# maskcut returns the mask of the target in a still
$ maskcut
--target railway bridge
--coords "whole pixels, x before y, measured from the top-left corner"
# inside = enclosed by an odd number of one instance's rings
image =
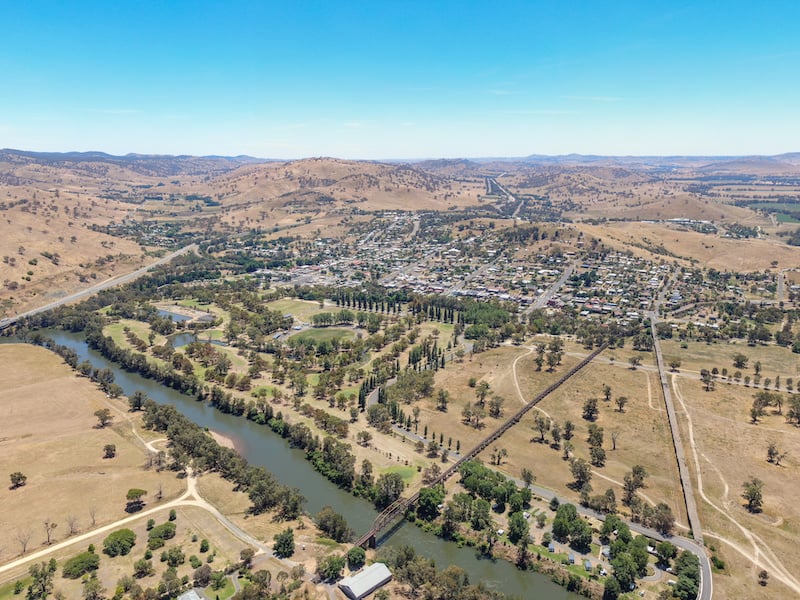
[[[474,458],[499,438],[540,402],[576,374],[587,365],[608,346],[607,342],[597,348],[580,362],[565,373],[557,380],[540,393],[532,400],[515,413],[497,429],[482,440],[474,447],[463,455],[429,485],[436,485],[444,482],[457,472],[463,463]],[[419,497],[419,491],[408,498],[399,498],[380,513],[373,522],[372,527],[355,541],[355,545],[363,548],[376,547],[379,539],[398,525],[405,516],[408,509],[415,505]]]

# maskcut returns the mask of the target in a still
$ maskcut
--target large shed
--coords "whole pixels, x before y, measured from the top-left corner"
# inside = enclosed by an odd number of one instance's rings
[[[347,596],[353,600],[359,600],[386,584],[392,579],[392,575],[387,566],[383,563],[374,563],[356,574],[342,579],[339,583],[339,587]]]

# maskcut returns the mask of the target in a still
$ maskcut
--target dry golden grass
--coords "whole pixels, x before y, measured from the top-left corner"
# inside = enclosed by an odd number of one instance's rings
[[[687,522],[680,495],[676,490],[677,470],[663,408],[663,398],[655,375],[642,369],[631,371],[626,360],[633,354],[642,355],[644,366],[652,362],[650,355],[623,349],[605,352],[540,404],[496,443],[482,454],[481,459],[490,463],[493,447],[505,448],[509,454],[499,469],[519,479],[522,468],[530,468],[537,477],[538,483],[557,492],[562,497],[577,500],[577,494],[566,487],[572,478],[560,451],[550,447],[551,437],[547,434],[547,445],[530,441],[540,435],[534,428],[534,418],[543,412],[562,425],[569,418],[576,426],[574,455],[588,459],[587,424],[581,416],[584,401],[590,397],[603,398],[603,384],[611,385],[613,397],[624,396],[630,398],[624,413],[617,412],[614,404],[600,400],[600,416],[596,423],[605,430],[606,466],[596,471],[592,484],[597,494],[611,486],[620,499],[622,479],[634,464],[642,464],[650,474],[644,494],[654,502],[667,501],[679,521]],[[437,373],[436,384],[450,392],[451,400],[447,413],[436,410],[434,400],[421,402],[420,435],[426,423],[430,434],[443,432],[445,445],[449,438],[460,441],[462,452],[469,449],[503,422],[507,416],[523,406],[513,380],[515,371],[524,400],[528,401],[583,357],[587,351],[571,342],[566,343],[563,364],[553,373],[535,371],[534,353],[529,348],[505,346],[475,356],[456,367],[451,366]],[[503,419],[485,418],[485,429],[478,431],[462,423],[461,412],[465,404],[476,402],[475,390],[467,385],[471,377],[490,383],[492,392],[505,398]],[[612,452],[611,433],[615,429],[619,434],[617,450]]]
[[[711,537],[721,536],[741,548],[747,558],[754,554],[753,542],[739,526],[755,535],[761,558],[775,558],[792,574],[797,572],[798,558],[794,550],[800,530],[800,510],[796,503],[800,446],[797,429],[785,423],[784,417],[767,408],[768,413],[757,426],[750,423],[749,412],[752,401],[753,389],[742,386],[719,384],[714,392],[705,392],[699,381],[673,375],[672,380],[676,401],[676,408],[681,414],[681,431],[690,467],[694,475],[699,508],[704,529]],[[746,511],[741,496],[743,481],[755,476],[764,482],[764,505],[762,513],[753,515]],[[781,451],[789,451],[779,467],[767,462],[766,452],[769,441],[774,441]],[[755,598],[757,592],[756,573],[751,567],[752,576],[741,582]],[[715,541],[728,558],[738,553],[728,544]],[[778,577],[775,569],[765,566],[773,579]],[[691,421],[691,430],[684,409],[684,405]],[[692,450],[692,442],[696,448],[696,455]],[[697,477],[698,466],[701,482]]]
[[[63,212],[49,211],[42,207],[35,212],[23,212],[19,206],[5,211],[0,222],[0,256],[6,257],[0,271],[0,314],[14,314],[46,303],[82,288],[131,271],[145,263],[140,246],[132,241],[113,237],[87,229],[91,223],[104,223],[114,218],[112,209],[88,219],[74,218]],[[57,253],[60,257],[57,265],[44,256],[42,252]],[[106,263],[100,264],[96,262],[101,256]]]
[[[56,541],[68,537],[68,516],[76,517],[79,531],[86,531],[91,525],[90,509],[94,509],[96,524],[101,525],[125,517],[125,494],[130,487],[139,487],[150,492],[148,505],[154,506],[153,496],[161,485],[165,500],[175,497],[185,489],[185,484],[169,472],[145,471],[142,467],[146,457],[142,445],[131,440],[131,425],[123,420],[122,403],[116,402],[115,424],[103,429],[96,428],[95,410],[109,406],[109,401],[86,379],[77,377],[57,356],[42,348],[25,345],[0,345],[0,359],[5,366],[0,398],[0,472],[5,479],[11,472],[20,471],[28,477],[25,487],[12,490],[5,483],[0,488],[0,529],[9,533],[0,547],[0,560],[7,561],[21,552],[15,534],[30,530],[31,536],[28,551],[38,548],[45,542],[43,520],[48,519],[58,524],[53,536]],[[116,445],[116,458],[103,460],[103,448],[107,443]]]
[[[770,269],[772,261],[777,260],[780,266],[791,266],[800,263],[800,248],[789,246],[782,240],[774,239],[732,239],[702,234],[692,231],[680,231],[670,225],[634,222],[616,222],[602,225],[590,225],[583,223],[576,226],[590,236],[601,239],[606,245],[622,250],[630,250],[636,254],[655,260],[674,260],[673,257],[655,254],[632,245],[648,239],[648,246],[657,247],[661,245],[676,256],[697,259],[700,265],[720,270],[747,271]]]

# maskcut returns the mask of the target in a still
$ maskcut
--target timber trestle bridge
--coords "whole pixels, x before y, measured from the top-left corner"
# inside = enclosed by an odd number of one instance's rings
[[[601,345],[539,394],[535,398],[520,409],[498,428],[461,457],[429,485],[433,486],[442,483],[455,474],[463,463],[474,458],[491,444],[498,440],[505,432],[520,421],[522,417],[539,403],[582,369],[604,350],[609,346],[607,342]],[[419,491],[407,498],[399,498],[387,507],[376,517],[370,530],[363,534],[355,541],[355,545],[364,548],[375,547],[383,532],[391,531],[395,527],[404,519],[407,510],[417,502],[419,497]]]

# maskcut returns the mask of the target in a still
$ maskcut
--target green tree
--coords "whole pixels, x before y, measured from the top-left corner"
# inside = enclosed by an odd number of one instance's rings
[[[166,562],[169,567],[176,568],[185,563],[185,555],[182,550],[180,546],[172,546],[164,553],[166,557]]]
[[[104,553],[111,557],[122,556],[127,555],[135,544],[136,536],[132,530],[128,529],[121,529],[110,534],[106,537],[103,543],[104,549]]]
[[[130,409],[132,411],[138,411],[142,410],[148,398],[146,393],[142,391],[138,390],[128,398]]]
[[[477,385],[476,390],[477,404],[482,408],[484,407],[486,398],[489,392],[490,388],[490,384],[485,381],[480,381]]]
[[[98,410],[94,412],[94,416],[98,418],[98,427],[102,428],[106,427],[113,419],[111,412],[108,408],[104,408]]]
[[[146,577],[152,574],[154,570],[153,567],[152,560],[141,558],[135,562],[133,566],[134,570],[134,576],[137,578],[141,578]]]
[[[589,398],[584,402],[582,415],[585,420],[592,421],[596,420],[599,413],[598,402],[596,398]]]
[[[83,552],[71,558],[65,562],[62,568],[63,576],[70,579],[76,579],[89,572],[95,570],[99,567],[100,557],[93,552]]]
[[[107,459],[114,458],[116,454],[116,448],[115,444],[106,444],[103,448],[104,454],[103,458]]]
[[[550,420],[542,414],[537,414],[534,420],[534,425],[535,429],[539,432],[540,437],[538,441],[541,443],[545,443],[545,434],[549,431],[550,427]]]
[[[130,488],[126,495],[127,504],[125,510],[130,513],[136,512],[142,509],[144,505],[142,498],[147,494],[147,491],[139,488]]]
[[[38,564],[31,565],[29,569],[29,574],[32,580],[28,588],[28,599],[46,599],[52,590],[56,567],[55,560],[48,563],[42,562]]]
[[[353,571],[360,569],[364,565],[366,558],[366,553],[364,549],[358,546],[355,546],[348,551],[346,556],[349,569]]]
[[[669,566],[670,561],[677,556],[677,547],[668,541],[662,541],[657,544],[656,551],[660,565],[665,566]]]
[[[531,470],[527,468],[523,468],[521,472],[521,476],[527,488],[531,488],[530,487],[536,478]]]
[[[742,484],[743,490],[742,496],[747,502],[747,510],[753,513],[760,512],[763,504],[763,489],[764,483],[759,478],[752,477]]]
[[[25,485],[28,477],[21,472],[15,472],[10,474],[11,489],[16,489]]]
[[[276,556],[280,558],[287,558],[292,556],[295,550],[295,546],[293,530],[288,528],[274,536],[274,543],[273,550]]]
[[[405,488],[405,484],[401,475],[397,473],[385,473],[380,475],[376,482],[376,494],[374,502],[377,508],[382,509],[388,506],[400,497]]]
[[[315,520],[318,527],[329,537],[335,541],[341,543],[349,541],[354,535],[353,529],[349,528],[347,522],[344,517],[330,506],[326,506],[316,515]]]
[[[443,502],[445,495],[443,486],[439,485],[432,487],[424,487],[420,489],[416,511],[419,518],[427,521],[431,521],[439,516],[439,510],[438,506]]]
[[[529,535],[529,525],[527,520],[526,520],[521,512],[514,512],[509,519],[509,523],[508,538],[513,544],[517,544],[520,540],[527,539]]]
[[[317,565],[317,573],[323,581],[329,582],[333,582],[339,579],[345,566],[346,562],[345,556],[336,554],[331,554],[319,559]]]
[[[611,560],[613,577],[618,583],[621,590],[629,590],[634,583],[636,579],[638,571],[637,566],[632,556],[626,552],[621,552]]]
[[[84,585],[83,596],[83,600],[103,600],[104,598],[105,589],[100,581],[94,573],[92,577],[85,581]]]
[[[573,487],[579,490],[589,483],[592,477],[590,465],[583,458],[573,458],[570,462],[570,469],[574,480]]]

